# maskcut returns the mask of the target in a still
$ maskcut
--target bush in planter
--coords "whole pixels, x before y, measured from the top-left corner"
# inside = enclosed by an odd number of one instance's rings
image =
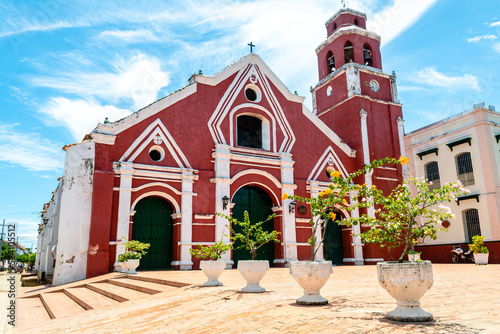
[[[242,275],[247,281],[247,286],[241,289],[242,292],[263,292],[266,290],[260,286],[259,283],[269,269],[269,262],[266,260],[260,261],[256,261],[257,255],[257,250],[265,244],[271,241],[278,242],[281,241],[277,238],[280,233],[276,231],[268,232],[263,230],[262,225],[266,222],[274,218],[275,214],[271,215],[264,221],[253,224],[250,221],[249,215],[246,210],[244,213],[244,221],[239,221],[232,217],[217,212],[216,214],[228,220],[232,224],[229,226],[231,233],[230,239],[234,242],[239,240],[242,244],[234,249],[247,249],[250,253],[252,260],[250,261],[244,261],[240,260],[238,263],[238,269]],[[235,232],[234,228],[237,224],[242,227],[242,232]]]
[[[222,239],[210,246],[204,246],[200,244],[197,245],[197,248],[191,248],[189,251],[190,254],[202,260],[200,263],[200,268],[207,277],[208,281],[203,284],[203,286],[219,286],[223,285],[218,279],[223,272],[226,266],[226,262],[224,260],[220,260],[223,254],[224,254],[230,250],[232,246],[232,243],[227,244],[223,242],[222,237],[220,238]]]
[[[130,241],[125,242],[125,253],[119,255],[118,260],[120,262],[125,262],[129,260],[136,259],[141,259],[143,255],[147,254],[146,250],[150,247],[150,243],[142,243],[138,241],[134,240],[130,240]]]
[[[480,235],[477,235],[472,237],[473,244],[469,244],[469,249],[475,253],[476,254],[485,254],[489,253],[489,252],[487,248],[484,244],[484,236]]]

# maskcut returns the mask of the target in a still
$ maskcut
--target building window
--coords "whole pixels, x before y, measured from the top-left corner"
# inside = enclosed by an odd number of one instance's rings
[[[334,56],[331,50],[327,54],[327,65],[331,72],[333,72],[335,69],[335,61]]]
[[[440,184],[440,177],[439,173],[438,164],[436,161],[432,161],[425,165],[425,176],[427,180],[429,183],[429,188],[430,190],[434,189],[438,189],[441,187]]]
[[[364,61],[364,65],[369,66],[373,66],[373,64],[372,53],[371,48],[366,42],[363,46],[363,53]]]
[[[358,21],[357,19],[354,19],[354,24],[355,26],[359,26]]]
[[[345,62],[346,64],[352,62],[354,62],[354,57],[353,46],[351,42],[347,41],[344,46],[344,50]]]
[[[469,210],[464,210],[462,213],[465,224],[466,239],[470,242],[472,242],[472,237],[477,235],[481,235],[480,225],[478,211],[477,209],[467,209]]]
[[[251,116],[246,115],[242,115],[237,118],[237,146],[255,148],[262,149],[262,121],[258,118]]]
[[[458,180],[465,186],[469,186],[475,184],[474,180],[473,169],[470,152],[466,152],[456,156],[455,161],[456,159],[456,164]]]

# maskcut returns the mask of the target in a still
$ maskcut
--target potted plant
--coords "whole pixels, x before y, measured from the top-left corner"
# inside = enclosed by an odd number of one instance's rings
[[[488,263],[489,252],[487,248],[484,244],[484,236],[480,235],[477,235],[472,237],[473,244],[469,244],[469,248],[474,254],[474,261],[476,265],[487,265]]]
[[[125,252],[117,257],[123,272],[130,274],[137,274],[136,269],[140,263],[140,258],[147,253],[146,250],[150,247],[150,243],[142,243],[138,241],[134,240],[129,241],[125,242]]]
[[[459,181],[445,185],[438,189],[429,190],[429,185],[424,179],[408,178],[401,184],[394,188],[390,194],[386,196],[376,188],[370,189],[365,193],[370,200],[368,205],[374,204],[378,206],[375,216],[364,214],[358,218],[351,218],[348,223],[360,223],[371,228],[359,234],[364,243],[379,243],[381,247],[402,249],[401,254],[398,261],[377,263],[377,268],[379,283],[393,297],[397,300],[397,308],[386,315],[390,320],[403,321],[429,321],[433,319],[433,315],[421,309],[419,300],[433,284],[433,276],[431,261],[403,262],[404,256],[414,245],[413,240],[423,240],[427,237],[436,240],[437,232],[447,230],[441,225],[442,221],[454,219],[451,209],[441,203],[449,202],[468,192]],[[420,222],[416,221],[418,217],[422,218]]]
[[[263,230],[262,225],[266,222],[272,220],[276,214],[271,215],[264,221],[253,224],[250,221],[249,214],[245,210],[243,222],[232,217],[219,213],[215,213],[231,222],[229,227],[231,232],[230,238],[233,242],[240,241],[242,244],[233,249],[245,249],[249,250],[252,260],[240,260],[237,265],[238,269],[247,282],[247,286],[241,289],[242,292],[250,292],[252,293],[265,292],[265,290],[259,283],[269,269],[269,262],[266,260],[256,260],[257,256],[257,250],[265,244],[271,241],[280,242],[277,237],[280,233],[276,231],[268,232]],[[237,225],[241,226],[243,232],[236,232],[234,228]]]
[[[226,267],[226,262],[220,258],[221,256],[230,250],[232,246],[232,243],[228,244],[224,243],[222,239],[209,246],[204,246],[198,243],[197,248],[190,248],[189,253],[197,258],[201,258],[200,264],[200,268],[209,280],[202,285],[206,287],[215,286],[221,286],[223,285],[218,279],[223,272]]]
[[[367,192],[366,184],[362,185],[353,184],[353,179],[361,175],[368,173],[378,166],[390,163],[399,164],[401,160],[385,158],[376,160],[344,178],[341,177],[341,173],[332,169],[327,170],[331,180],[328,188],[317,195],[310,198],[305,198],[298,196],[292,196],[284,193],[282,197],[283,201],[287,199],[305,203],[310,205],[312,216],[310,223],[311,227],[311,236],[308,241],[311,248],[311,261],[298,261],[290,262],[290,273],[301,287],[304,289],[304,295],[296,300],[297,304],[306,305],[324,305],[329,301],[320,295],[320,290],[326,283],[333,270],[331,261],[316,260],[316,256],[318,251],[322,246],[325,236],[325,232],[329,221],[334,222],[336,217],[335,211],[341,208],[348,211],[351,211],[359,207],[367,207],[366,201],[347,201],[353,192],[363,194]]]

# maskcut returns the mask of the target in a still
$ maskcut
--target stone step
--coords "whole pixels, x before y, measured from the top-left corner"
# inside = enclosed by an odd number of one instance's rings
[[[119,303],[119,302],[113,299],[88,288],[84,287],[77,287],[73,288],[64,289],[63,292],[80,305],[87,310],[98,309],[102,309],[108,307],[113,306]]]
[[[16,327],[24,327],[28,325],[36,325],[36,324],[48,321],[51,319],[40,298],[38,296],[33,298],[20,298],[16,300],[16,321],[15,323]]]
[[[132,289],[105,282],[86,284],[85,287],[120,302],[142,298],[149,296],[149,294]]]
[[[115,279],[108,279],[107,282],[113,284],[129,288],[143,292],[151,294],[156,294],[156,293],[169,291],[177,289],[178,287],[170,285],[163,284],[146,281],[140,280],[136,280],[128,278],[119,278]]]
[[[134,275],[127,275],[127,279],[137,280],[154,283],[166,285],[177,287],[184,287],[189,285],[191,284],[186,283],[171,281],[157,278],[144,276]]]
[[[46,309],[49,315],[52,319],[57,318],[61,318],[74,315],[77,315],[85,312],[86,310],[81,306],[62,292],[55,292],[53,293],[49,293],[41,294],[40,298]]]

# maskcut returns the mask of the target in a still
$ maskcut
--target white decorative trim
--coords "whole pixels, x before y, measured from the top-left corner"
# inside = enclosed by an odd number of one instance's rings
[[[272,113],[262,106],[255,104],[250,103],[246,103],[237,106],[232,109],[229,114],[229,120],[230,146],[234,147],[237,140],[234,138],[236,131],[234,131],[233,119],[234,114],[239,110],[243,108],[251,108],[260,110],[264,112],[271,120],[271,121],[259,114],[254,113],[250,112],[245,112],[238,115],[238,117],[245,115],[256,117],[262,121],[262,145],[264,150],[271,150],[271,134],[272,136],[272,151],[276,153],[276,120]]]
[[[192,226],[214,226],[217,224],[213,223],[192,223]]]
[[[373,258],[371,259],[364,259],[365,262],[381,262],[385,260],[382,258]]]
[[[177,219],[182,218],[182,213],[175,213],[170,216],[174,219]]]
[[[154,196],[160,197],[166,199],[174,208],[176,212],[180,212],[180,207],[176,200],[170,195],[168,194],[156,191],[152,191],[141,195],[135,200],[131,206],[130,210],[134,210],[138,202],[142,199],[147,197]]]
[[[213,113],[208,122],[209,130],[215,143],[225,144],[227,143],[221,127],[223,121],[231,110],[235,111],[234,102],[237,96],[244,88],[252,75],[258,77],[261,86],[263,98],[265,98],[270,105],[272,113],[276,118],[276,122],[282,131],[284,136],[282,144],[279,150],[281,152],[289,152],[293,146],[296,139],[281,107],[266,77],[270,77],[271,81],[283,94],[287,99],[302,103],[304,99],[302,97],[297,101],[296,97],[292,99],[288,98],[292,95],[279,80],[275,81],[276,77],[272,72],[259,57],[247,56],[247,63],[240,62],[242,66],[238,68],[238,73],[233,81],[226,91]],[[252,104],[250,106],[255,108],[258,105]],[[273,149],[274,151],[276,143],[274,140]]]
[[[148,126],[136,140],[131,145],[120,159],[120,161],[124,161],[133,162],[140,153],[158,136],[162,139],[163,143],[180,168],[192,168],[183,152],[181,150],[168,130],[159,118],[158,118]]]
[[[280,189],[282,188],[282,184],[270,173],[266,171],[254,169],[248,169],[250,170],[245,170],[238,173],[231,178],[231,184],[232,184],[238,179],[243,176],[251,174],[255,174],[260,175],[268,179],[273,182],[276,187]]]
[[[103,144],[109,145],[113,145],[115,144],[116,136],[108,134],[92,133],[91,136],[93,142]]]
[[[212,219],[214,216],[214,214],[194,214],[194,218],[197,219]]]
[[[333,42],[333,41],[342,36],[349,35],[359,35],[370,38],[375,40],[380,41],[380,36],[374,33],[362,28],[352,25],[348,25],[350,26],[341,27],[333,34],[332,34],[323,42],[318,46],[315,50],[317,54],[322,50]]]
[[[298,223],[309,223],[311,220],[311,218],[295,218],[295,221]]]
[[[380,177],[375,177],[375,179],[384,180],[398,182],[399,180],[394,178]]]
[[[316,164],[310,174],[307,180],[317,180],[321,172],[325,172],[326,166],[329,160],[331,159],[341,173],[342,177],[346,178],[349,174],[340,159],[331,146],[329,146],[318,160]]]

